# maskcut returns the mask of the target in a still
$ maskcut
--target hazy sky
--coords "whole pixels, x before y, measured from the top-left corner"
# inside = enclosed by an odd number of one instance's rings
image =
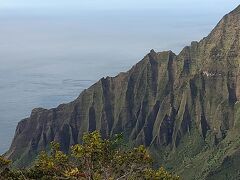
[[[222,9],[232,8],[233,4],[235,5],[239,4],[239,0],[0,0],[0,7],[3,8],[42,8],[62,8],[67,9],[78,8],[87,9],[150,9],[172,8],[182,9],[195,10],[203,8],[211,9],[215,7],[215,11]]]

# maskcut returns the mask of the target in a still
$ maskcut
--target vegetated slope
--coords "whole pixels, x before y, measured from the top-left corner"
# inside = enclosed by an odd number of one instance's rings
[[[12,144],[6,156],[13,160],[16,166],[25,166],[31,162],[38,152],[49,147],[49,143],[54,140],[60,142],[63,150],[67,152],[70,146],[77,143],[81,143],[83,133],[88,131],[99,130],[104,137],[109,137],[113,134],[123,132],[127,140],[133,145],[143,144],[151,149],[159,163],[186,179],[238,179],[240,159],[240,105],[238,101],[240,97],[240,79],[239,75],[240,53],[240,6],[225,16],[208,36],[199,42],[193,42],[182,50],[180,54],[176,55],[170,51],[157,53],[153,50],[127,72],[114,77],[103,78],[88,89],[83,91],[76,100],[68,104],[63,104],[56,108],[48,110],[40,108],[33,110],[30,117],[21,121],[18,125]]]

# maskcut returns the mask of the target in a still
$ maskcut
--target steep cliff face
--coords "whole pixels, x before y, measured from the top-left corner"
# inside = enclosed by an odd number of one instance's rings
[[[105,138],[117,133],[124,132],[126,139],[133,145],[145,144],[157,158],[159,164],[163,165],[188,179],[203,179],[224,177],[233,178],[237,177],[239,172],[236,168],[240,163],[238,159],[240,151],[240,115],[240,105],[238,101],[240,97],[240,79],[239,75],[240,53],[240,6],[223,18],[209,36],[198,42],[192,42],[190,46],[185,47],[178,56],[170,51],[157,53],[153,50],[129,71],[114,77],[103,78],[88,89],[82,92],[76,100],[68,104],[63,104],[56,108],[48,110],[39,108],[33,110],[30,117],[21,121],[18,125],[12,144],[6,156],[13,160],[16,166],[25,166],[34,158],[39,151],[47,149],[51,141],[59,141],[63,150],[67,152],[70,146],[77,143],[81,143],[83,132],[99,130]]]

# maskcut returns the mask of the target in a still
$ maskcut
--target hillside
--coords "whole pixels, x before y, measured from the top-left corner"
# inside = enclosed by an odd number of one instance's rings
[[[240,105],[239,101],[240,95],[240,79],[239,75],[240,55],[240,5],[235,10],[224,16],[210,34],[199,42],[192,42],[190,46],[185,47],[178,56],[170,51],[157,53],[153,50],[127,72],[114,77],[103,78],[89,88],[83,91],[76,100],[68,104],[63,104],[50,110],[39,108],[33,110],[30,117],[19,122],[12,144],[6,156],[14,161],[15,166],[27,166],[40,151],[49,148],[50,142],[54,140],[60,142],[62,151],[69,152],[69,147],[82,141],[83,132],[99,130],[103,137],[109,137],[117,133],[123,132],[126,140],[132,145],[138,145],[142,144],[148,147],[155,156],[159,164],[187,179],[235,179],[239,178],[240,152]]]

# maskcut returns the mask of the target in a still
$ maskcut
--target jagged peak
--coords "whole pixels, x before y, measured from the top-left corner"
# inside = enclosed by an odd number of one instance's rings
[[[224,16],[219,22],[217,25],[210,34],[211,35],[215,32],[219,30],[226,31],[226,29],[233,31],[240,28],[240,4],[239,6],[229,13]]]
[[[168,54],[171,55],[176,56],[176,54],[171,50],[170,50],[166,52],[170,53]]]
[[[229,13],[230,14],[236,13],[240,13],[240,5],[238,5],[234,10]]]
[[[164,62],[169,60],[170,59],[171,59],[177,55],[172,51],[170,50],[158,52],[156,52],[153,50],[151,50],[150,53],[148,53],[146,57],[147,57],[147,60],[154,60],[160,62]],[[144,57],[143,61],[145,59]]]
[[[150,52],[150,54],[156,54],[155,50],[153,49],[151,49]]]
[[[157,52],[153,49],[152,48],[148,54],[148,55],[152,56],[164,54],[175,55],[176,55],[172,50],[168,50],[159,52]]]
[[[151,59],[156,59],[157,55],[158,54],[154,51],[156,50],[151,49],[153,50],[150,50],[149,54],[148,52],[148,57]]]
[[[239,4],[236,8],[227,14],[223,16],[223,17],[217,25],[216,27],[220,26],[219,25],[219,24],[227,22],[225,21],[230,18],[231,19],[239,20],[240,22],[240,6]]]
[[[34,108],[31,113],[31,115],[33,115],[40,112],[46,111],[48,110],[40,107],[38,108]]]

